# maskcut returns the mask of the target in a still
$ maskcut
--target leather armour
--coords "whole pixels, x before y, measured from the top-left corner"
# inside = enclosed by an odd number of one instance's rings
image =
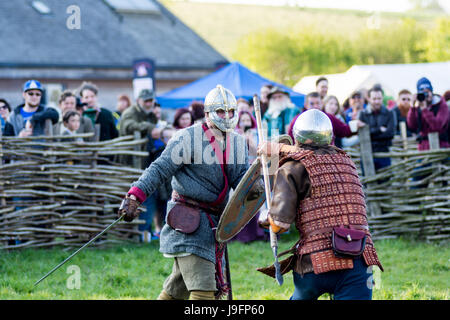
[[[311,182],[310,196],[300,201],[296,219],[296,226],[301,236],[296,252],[297,256],[301,259],[303,255],[310,254],[311,260],[315,274],[338,270],[353,269],[353,258],[337,258],[332,251],[331,232],[333,227],[344,226],[366,231],[367,236],[366,245],[362,256],[367,265],[378,265],[382,271],[382,266],[378,258],[369,232],[364,195],[354,163],[342,150],[336,148],[337,154],[316,155],[313,151],[297,148],[296,152],[290,152],[280,160],[280,165],[289,160],[300,161],[307,171]]]

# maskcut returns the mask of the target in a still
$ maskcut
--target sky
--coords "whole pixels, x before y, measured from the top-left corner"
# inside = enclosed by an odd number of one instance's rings
[[[401,12],[411,9],[411,4],[409,0],[338,0],[340,1],[332,0],[190,0],[193,2],[215,2],[235,4],[269,5],[295,5],[308,7],[323,8],[353,9],[367,11]],[[450,0],[438,0],[441,6],[445,9],[447,13],[450,13]]]

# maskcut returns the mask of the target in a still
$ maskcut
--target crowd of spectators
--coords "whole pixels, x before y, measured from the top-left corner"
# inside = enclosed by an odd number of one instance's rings
[[[289,134],[292,138],[292,128],[297,117],[305,110],[318,109],[326,113],[333,125],[334,137],[332,143],[339,147],[349,147],[359,143],[357,132],[362,126],[369,126],[373,152],[387,152],[392,144],[393,136],[401,134],[400,122],[405,122],[407,137],[416,137],[419,150],[429,150],[428,133],[439,132],[440,148],[449,148],[449,125],[450,91],[445,92],[442,96],[433,91],[433,86],[427,78],[422,78],[417,81],[417,91],[413,93],[406,89],[399,91],[396,100],[387,101],[381,85],[376,85],[371,88],[355,91],[341,104],[336,96],[328,95],[329,82],[324,76],[316,81],[316,91],[306,94],[303,106],[296,105],[291,101],[289,93],[279,87],[268,84],[263,85],[260,90],[261,113],[263,127],[269,138],[273,138],[278,135]],[[54,135],[72,136],[78,133],[94,133],[92,138],[75,138],[80,143],[97,139],[101,141],[108,140],[127,135],[134,135],[136,131],[149,141],[141,148],[150,155],[142,162],[141,170],[150,165],[162,152],[170,139],[176,131],[204,120],[203,101],[194,101],[188,106],[176,110],[172,120],[164,119],[154,91],[146,89],[141,91],[134,104],[126,94],[119,95],[114,111],[102,106],[98,99],[99,90],[95,84],[87,82],[82,83],[78,90],[61,92],[57,108],[47,107],[41,103],[44,91],[40,82],[36,80],[28,80],[22,87],[23,103],[15,107],[11,107],[8,102],[0,97],[0,111],[1,131],[3,135],[22,137],[43,135],[46,121],[51,120]],[[157,237],[164,223],[166,204],[171,196],[171,187],[169,181],[162,186],[143,204],[147,209],[141,218],[147,222],[139,227],[143,234],[142,241],[149,241]],[[246,138],[249,150],[249,162],[256,160],[258,140],[253,99],[237,98],[237,109],[239,120],[235,130]],[[390,165],[390,158],[375,158],[374,162],[376,171]],[[121,163],[129,165],[134,164],[130,156],[121,156],[114,159]],[[99,128],[99,132],[95,133],[95,127]]]

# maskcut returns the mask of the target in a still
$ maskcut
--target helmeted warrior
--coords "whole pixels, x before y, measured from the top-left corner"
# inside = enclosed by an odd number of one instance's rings
[[[214,232],[220,215],[226,205],[230,188],[236,187],[248,168],[248,152],[244,138],[233,131],[238,120],[236,99],[231,91],[219,85],[208,93],[204,101],[205,122],[180,130],[172,137],[163,153],[143,173],[137,182],[133,183],[123,202],[118,214],[125,214],[125,220],[130,221],[136,217],[137,207],[164,182],[170,178],[173,190],[172,199],[168,202],[166,222],[160,234],[160,251],[167,257],[175,258],[172,273],[166,280],[158,299],[213,299],[227,291],[228,287],[223,277],[222,266],[222,257],[224,245],[216,242]]]
[[[279,167],[275,175],[271,208],[265,226],[270,225],[275,233],[281,233],[289,229],[294,222],[301,238],[288,253],[293,253],[290,257],[282,261],[281,268],[283,273],[293,270],[295,290],[291,299],[316,299],[324,293],[333,294],[335,299],[372,299],[371,266],[376,265],[383,270],[372,241],[368,225],[364,195],[355,165],[347,154],[342,150],[330,145],[333,131],[331,120],[320,110],[308,110],[300,115],[296,121],[293,130],[296,144],[292,146],[270,143],[260,146],[259,151],[268,155],[279,153],[280,157]],[[274,266],[258,270],[273,277]]]

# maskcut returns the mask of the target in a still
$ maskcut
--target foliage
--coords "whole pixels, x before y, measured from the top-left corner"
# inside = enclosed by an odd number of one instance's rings
[[[325,33],[315,27],[304,27],[301,32],[276,30],[272,29],[252,33],[241,40],[233,57],[264,76],[289,85],[293,85],[304,76],[314,74],[335,73],[344,71],[355,64],[377,64],[431,62],[450,59],[450,19],[439,18],[433,28],[427,29],[415,20],[409,18],[375,29],[362,28],[355,37],[348,37],[339,33],[334,33],[329,30]]]
[[[170,274],[172,267],[172,259],[164,258],[158,250],[160,245],[156,241],[149,244],[125,244],[105,249],[88,248],[79,254],[36,287],[32,284],[70,254],[60,248],[46,249],[27,249],[20,251],[3,251],[0,256],[0,299],[156,299],[161,290],[165,278]],[[381,274],[376,267],[374,277],[376,285],[373,292],[373,298],[379,300],[391,299],[398,300],[434,299],[445,300],[450,298],[450,281],[449,272],[450,250],[448,245],[441,246],[404,239],[379,241],[375,242],[385,272]],[[246,299],[253,300],[284,300],[289,298],[293,291],[292,274],[286,274],[284,284],[278,287],[275,280],[255,271],[257,267],[265,266],[274,262],[269,243],[260,241],[247,244],[236,242],[229,243],[229,250],[234,298],[238,300]],[[72,265],[79,266],[81,276],[79,289],[70,289],[68,267]],[[290,234],[281,236],[280,241],[280,252],[291,247],[297,238],[295,230],[291,230]],[[329,299],[327,294],[320,299]]]
[[[445,61],[450,60],[450,19],[439,18],[436,23],[436,27],[431,31],[428,34],[423,44],[424,50],[423,59],[426,61]]]

